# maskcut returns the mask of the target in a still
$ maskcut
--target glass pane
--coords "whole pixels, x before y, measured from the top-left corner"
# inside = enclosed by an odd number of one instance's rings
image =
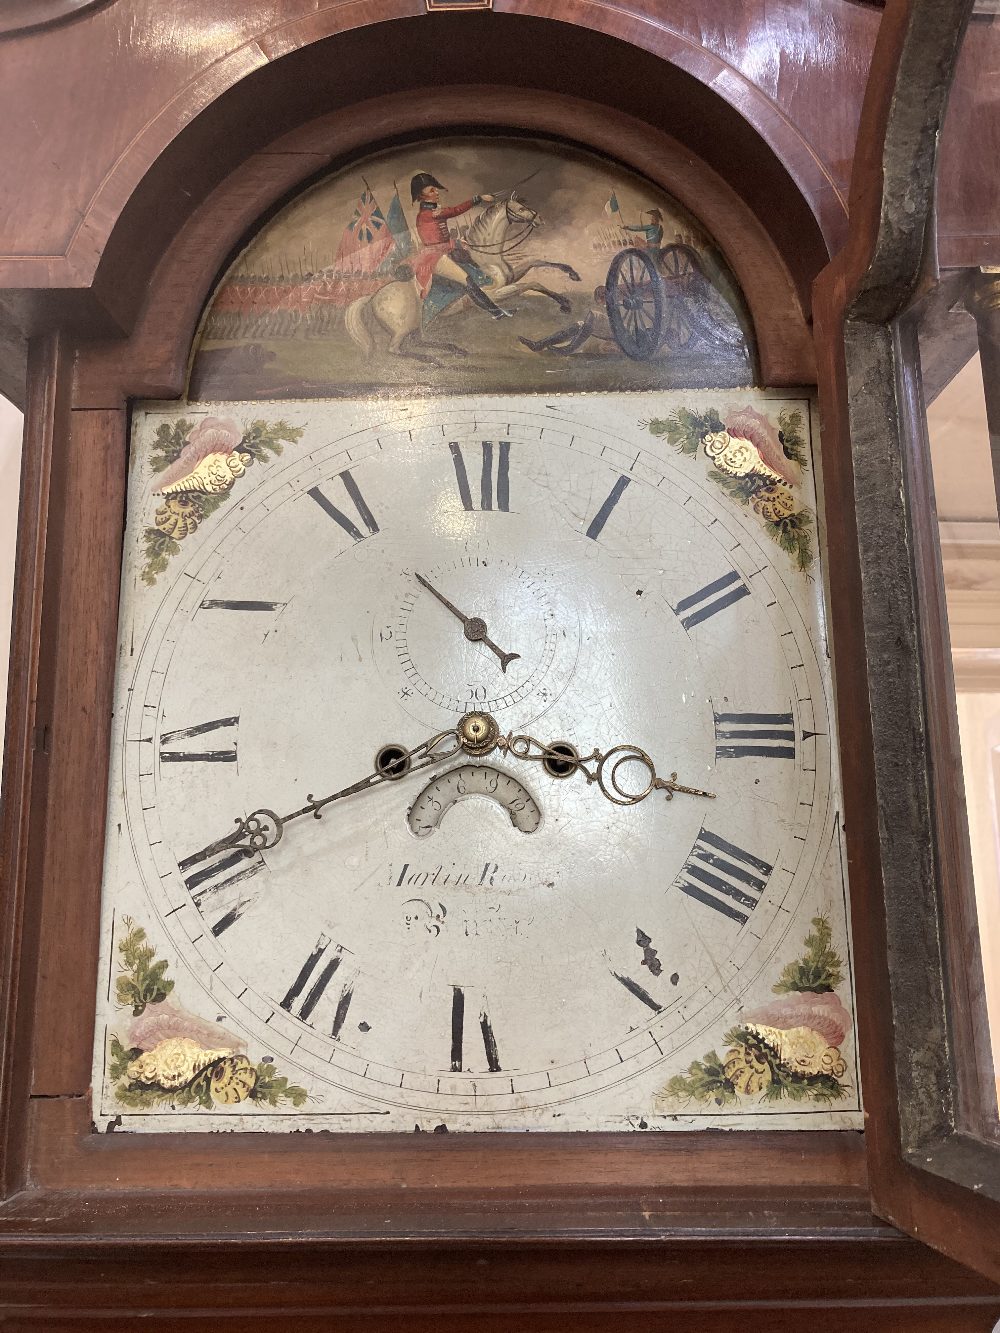
[[[6,398],[0,397],[0,696],[5,702],[8,670],[8,654],[18,503],[20,487],[20,466],[22,423],[22,415]],[[0,719],[0,750],[5,727]]]
[[[955,680],[965,799],[986,994],[973,1021],[989,1032],[982,1048],[987,1057],[992,1048],[993,1069],[980,1069],[983,1097],[990,1102],[987,1118],[996,1121],[997,1095],[996,1069],[1000,1068],[1000,527],[980,358],[975,354],[928,406],[927,417]]]

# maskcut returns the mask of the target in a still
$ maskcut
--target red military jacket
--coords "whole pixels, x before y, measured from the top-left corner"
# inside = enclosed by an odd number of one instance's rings
[[[447,207],[421,205],[416,215],[416,227],[424,248],[409,259],[422,297],[426,297],[433,279],[434,269],[440,258],[454,249],[455,243],[448,230],[447,220],[470,210],[478,200],[470,199],[456,205]]]
[[[450,249],[452,242],[447,225],[447,219],[463,214],[473,207],[475,200],[469,199],[456,205],[444,207],[421,205],[417,212],[416,227],[421,240],[425,246],[446,246]]]

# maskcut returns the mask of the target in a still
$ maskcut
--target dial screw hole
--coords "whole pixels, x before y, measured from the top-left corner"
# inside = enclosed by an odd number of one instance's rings
[[[377,753],[375,759],[375,769],[384,779],[393,780],[402,778],[409,772],[411,765],[411,759],[410,752],[400,745],[393,742],[382,747]]]

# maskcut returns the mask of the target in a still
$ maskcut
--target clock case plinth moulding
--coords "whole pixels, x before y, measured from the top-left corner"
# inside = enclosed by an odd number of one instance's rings
[[[64,323],[32,338],[4,811],[6,1006],[2,1123],[6,1151],[0,1238],[9,1298],[74,1315],[99,1309],[128,1326],[122,1278],[152,1280],[142,1299],[161,1311],[202,1308],[221,1274],[231,1283],[227,1319],[252,1309],[323,1310],[323,1328],[365,1328],[363,1309],[397,1309],[401,1327],[440,1327],[443,1317],[480,1309],[483,1329],[503,1326],[487,1311],[509,1305],[524,1328],[581,1325],[628,1306],[647,1319],[695,1305],[749,1311],[776,1300],[809,1305],[866,1294],[900,1309],[933,1294],[1000,1314],[995,1288],[873,1218],[869,1160],[884,1182],[898,1179],[900,1151],[880,1130],[867,1152],[859,1134],[372,1136],[94,1136],[90,1123],[91,1026],[99,910],[129,399],[177,395],[200,307],[248,228],[306,179],[381,139],[487,124],[563,136],[615,156],[675,193],[731,253],[754,318],[766,384],[808,383],[813,377],[812,349],[801,298],[816,269],[820,232],[785,253],[721,176],[653,125],[556,94],[443,89],[433,100],[389,95],[353,117],[327,115],[248,158],[190,212],[149,277],[149,298],[126,339]],[[871,755],[862,703],[867,691],[864,632],[842,608],[860,597],[849,470],[848,369],[839,323],[877,255],[882,151],[890,105],[873,93],[866,104],[851,244],[818,290],[820,381],[833,587],[842,731],[861,789],[848,800],[849,839],[875,863],[855,872],[855,927],[869,976],[885,964],[885,943],[858,929],[858,901],[868,910],[881,891]],[[951,45],[936,28],[920,42],[920,4],[889,7],[876,54],[876,73],[890,89],[902,61],[925,88],[930,64],[946,80],[968,3],[949,5]],[[897,1116],[884,980],[859,997],[866,1097],[871,1114],[890,1125]],[[930,97],[909,119],[893,152],[916,154],[927,199],[941,102]],[[975,1239],[984,1217],[963,1223],[946,1183],[935,1201],[954,1220],[955,1244],[988,1268],[993,1259]],[[902,263],[888,285],[896,300],[863,315],[883,338],[916,281]],[[156,186],[174,192],[208,127],[179,138]],[[114,1261],[113,1293],[94,1274],[97,1255]],[[492,20],[428,17],[447,41],[446,24]],[[236,134],[240,118],[229,105],[220,113]],[[127,281],[128,259],[109,246]],[[270,1281],[279,1249],[281,1282]]]

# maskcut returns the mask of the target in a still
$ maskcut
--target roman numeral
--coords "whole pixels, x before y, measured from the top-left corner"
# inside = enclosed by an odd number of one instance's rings
[[[338,950],[317,969],[331,942],[328,936],[320,934],[316,944],[295,977],[280,1004],[283,1009],[304,1021],[308,1020],[342,962],[342,955]],[[295,1006],[301,999],[296,1016]]]
[[[342,510],[332,503],[318,486],[310,489],[308,493],[316,502],[355,542],[359,542],[379,532],[379,527],[357,484],[349,470],[339,472],[338,477],[359,518],[367,530],[364,534],[357,524]]]
[[[335,1011],[330,1035],[334,1038],[339,1038],[347,1016],[354,995],[354,981],[352,980],[342,987]]]
[[[159,750],[160,762],[237,762],[236,732],[239,721],[239,715],[201,723],[190,727],[162,733],[160,737]],[[217,746],[220,739],[226,742],[224,748],[200,748],[196,747],[174,748],[183,743],[219,731],[231,733],[206,744]]]
[[[345,959],[341,946],[334,944],[334,953],[329,953],[331,939],[322,933],[280,1002],[280,1006],[293,1016],[304,1022],[308,1022],[317,1006],[326,994],[334,977],[339,972]],[[340,1038],[354,994],[357,969],[343,981],[334,1012],[331,1029],[331,1037]]]
[[[463,1052],[466,1002],[465,989],[453,985],[451,1025],[451,1071],[461,1073],[464,1067],[464,1056]],[[491,1072],[499,1072],[501,1068],[497,1045],[490,1020],[484,1003],[480,1011],[479,1025],[484,1047],[487,1068]]]
[[[644,987],[630,977],[613,971],[612,974],[619,983],[632,995],[655,1012],[660,1012],[663,1008]]]
[[[703,828],[676,883],[681,892],[743,926],[760,900],[774,866]]]
[[[510,440],[491,441],[484,440],[480,442],[482,454],[479,507],[483,511],[493,511],[509,512],[509,466]],[[465,511],[474,511],[476,507],[474,503],[465,462],[459,442],[451,441],[449,446],[455,470],[459,492]],[[494,485],[494,459],[496,463],[495,490]]]
[[[224,610],[254,612],[276,612],[284,609],[286,603],[266,601],[230,599],[205,599],[200,604],[200,610]]]
[[[786,759],[795,759],[795,732],[792,714],[744,713],[715,713],[716,747],[716,759],[755,757]]]
[[[749,595],[750,590],[735,571],[731,571],[678,602],[672,609],[681,619],[681,624],[688,630]]]
[[[194,904],[203,916],[211,917],[221,910],[210,927],[211,933],[218,937],[235,924],[256,899],[257,893],[247,893],[244,884],[267,867],[258,852],[242,847],[217,853],[206,860],[204,852],[197,852],[177,863]]]
[[[629,476],[621,475],[615,483],[612,489],[588,527],[585,534],[589,538],[595,540],[599,537],[611,514],[631,480]]]

